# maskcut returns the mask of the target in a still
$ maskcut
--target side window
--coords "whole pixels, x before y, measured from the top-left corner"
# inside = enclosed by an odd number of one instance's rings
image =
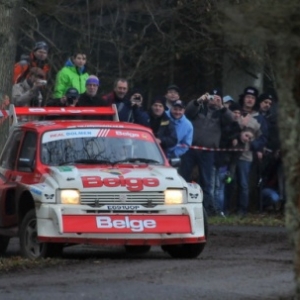
[[[36,151],[37,139],[37,133],[28,131],[25,135],[21,148],[20,154],[18,160],[17,166],[17,170],[24,172],[32,172],[35,166]]]
[[[3,168],[12,170],[13,169],[14,169],[17,156],[21,140],[23,135],[23,131],[15,131],[10,137],[7,143],[0,159],[0,166]]]

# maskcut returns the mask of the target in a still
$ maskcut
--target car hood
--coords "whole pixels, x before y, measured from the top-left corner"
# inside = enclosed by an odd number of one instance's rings
[[[49,174],[48,179],[52,181],[52,186],[55,180],[55,184],[59,188],[63,189],[74,188],[81,190],[90,191],[116,191],[162,191],[168,188],[182,188],[187,187],[187,183],[178,174],[177,170],[171,167],[149,165],[146,167],[137,167],[123,168],[107,167],[103,168],[95,167],[90,168],[88,167],[64,166],[56,167],[50,167],[48,174]]]

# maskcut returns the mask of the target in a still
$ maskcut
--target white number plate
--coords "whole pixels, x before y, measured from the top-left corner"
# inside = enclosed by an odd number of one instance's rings
[[[124,210],[128,211],[129,210],[138,210],[144,208],[140,205],[106,205],[102,207],[101,208],[101,209],[114,210]]]

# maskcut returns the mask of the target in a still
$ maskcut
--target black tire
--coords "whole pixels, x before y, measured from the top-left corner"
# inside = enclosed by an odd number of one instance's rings
[[[201,253],[205,247],[206,243],[198,243],[196,244],[190,244],[170,245],[163,245],[162,248],[165,251],[172,257],[175,258],[188,259],[197,258]],[[205,210],[203,210],[204,224],[204,231],[206,239],[207,241],[208,235],[208,228],[207,215]]]
[[[152,246],[146,245],[137,246],[133,245],[126,245],[125,248],[126,252],[130,254],[144,254],[150,251],[151,247]]]
[[[0,235],[0,255],[5,254],[6,251],[9,244],[10,238],[9,236],[4,236]]]
[[[37,239],[37,222],[35,212],[35,210],[31,210],[27,212],[27,213],[21,223],[20,230],[20,243],[21,255],[26,258],[31,259],[37,259],[41,258],[59,256],[62,254],[63,246],[62,244],[52,243],[40,243]]]

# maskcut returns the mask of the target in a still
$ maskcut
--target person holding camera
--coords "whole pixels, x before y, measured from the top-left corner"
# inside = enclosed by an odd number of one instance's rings
[[[77,89],[72,87],[68,89],[67,90],[64,96],[59,99],[53,99],[47,102],[47,106],[50,107],[76,107],[79,99],[79,94]]]
[[[226,126],[233,121],[232,113],[223,105],[221,91],[218,89],[214,89],[210,93],[206,93],[197,99],[190,101],[187,106],[185,113],[187,117],[192,123],[194,131],[193,132],[193,140],[192,145],[196,146],[212,148],[218,148],[220,142],[222,127]],[[199,178],[198,179],[200,185],[203,191],[204,200],[204,206],[209,216],[216,214],[216,209],[211,192],[211,184],[214,160],[214,152],[210,151],[195,149],[189,149],[182,157],[182,161],[180,169],[180,173],[186,181],[190,182],[191,180],[192,172],[195,165],[198,167]]]
[[[12,103],[16,106],[24,106],[37,107],[42,106],[43,100],[42,90],[44,89],[47,83],[45,79],[46,73],[41,69],[36,67],[32,67],[29,72],[28,77],[19,83],[14,84],[12,90]]]

